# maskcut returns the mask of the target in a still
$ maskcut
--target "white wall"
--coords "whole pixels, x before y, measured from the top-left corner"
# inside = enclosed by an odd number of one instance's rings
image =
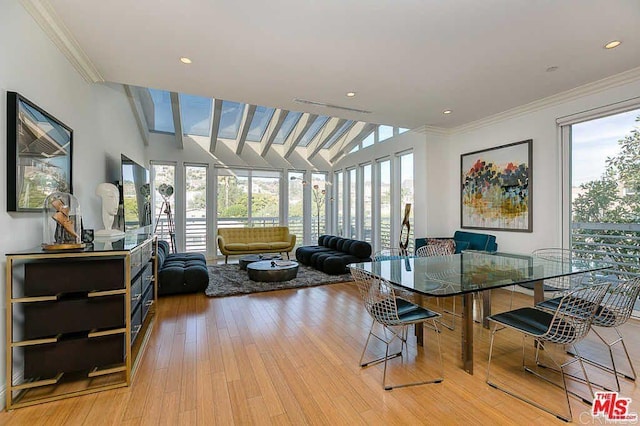
[[[623,101],[640,96],[640,80],[639,80],[576,99],[552,105],[530,113],[464,132],[454,132],[449,138],[448,148],[438,152],[439,159],[432,158],[427,165],[429,181],[442,180],[441,189],[435,191],[429,186],[427,196],[430,202],[442,207],[447,214],[432,217],[436,222],[429,221],[430,228],[437,229],[441,235],[451,235],[455,230],[460,229],[460,154],[533,138],[533,233],[485,231],[497,236],[500,251],[527,253],[537,248],[562,246],[562,186],[561,141],[556,119]]]
[[[145,151],[123,89],[120,85],[98,85],[86,83],[18,2],[3,0],[0,6],[0,143],[2,147],[0,161],[0,187],[6,195],[6,91],[15,91],[21,94],[69,126],[74,130],[73,161],[73,189],[80,202],[86,228],[101,228],[101,209],[100,198],[94,195],[96,185],[101,182],[120,179],[120,154],[124,153],[138,162],[145,162]],[[42,233],[41,216],[36,213],[7,213],[5,194],[0,199],[0,254],[36,247],[41,243]],[[0,317],[0,357],[5,358],[5,275],[1,273],[0,305],[3,311]],[[0,371],[0,404],[4,405],[5,371],[3,367]],[[6,263],[2,256],[3,271]]]

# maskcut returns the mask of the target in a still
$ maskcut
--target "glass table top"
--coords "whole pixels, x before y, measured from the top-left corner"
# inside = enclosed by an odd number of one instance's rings
[[[538,281],[563,276],[572,275],[608,268],[606,264],[600,262],[581,259],[575,259],[564,261],[546,259],[527,255],[504,253],[464,252],[456,255],[427,257],[404,257],[372,262],[351,264],[348,268],[357,268],[383,278],[392,283],[418,293],[433,296],[449,296]]]

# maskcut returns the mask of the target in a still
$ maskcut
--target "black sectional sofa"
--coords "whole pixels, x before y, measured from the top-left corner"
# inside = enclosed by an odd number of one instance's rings
[[[330,235],[323,235],[318,238],[318,246],[305,246],[299,247],[296,251],[296,257],[297,261],[303,264],[333,275],[343,274],[348,272],[347,265],[351,263],[367,262],[371,261],[372,248],[370,244],[363,241],[348,239]]]
[[[158,295],[164,295],[182,293],[189,293],[202,292],[207,288],[209,281],[208,272],[204,255],[197,253],[169,253],[169,244],[165,241],[160,240],[158,243]]]

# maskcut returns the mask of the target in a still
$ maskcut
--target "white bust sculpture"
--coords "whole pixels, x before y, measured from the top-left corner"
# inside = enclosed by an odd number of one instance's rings
[[[102,199],[102,217],[104,228],[95,232],[96,237],[112,237],[124,235],[124,232],[117,229],[112,229],[113,223],[118,210],[119,198],[119,192],[117,187],[110,183],[100,183],[96,189],[96,195],[99,195]]]

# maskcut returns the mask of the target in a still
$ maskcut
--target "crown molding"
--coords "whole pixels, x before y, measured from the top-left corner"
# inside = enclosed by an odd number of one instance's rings
[[[511,109],[479,120],[475,121],[450,129],[451,134],[457,134],[466,132],[521,116],[556,105],[594,94],[629,83],[640,80],[640,66],[627,71],[590,83],[538,100]]]
[[[453,130],[445,128],[433,126],[424,125],[410,130],[421,134],[427,135],[432,134],[430,135],[446,136],[450,135]]]
[[[34,19],[53,42],[60,50],[85,80],[90,83],[98,83],[105,82],[104,78],[82,49],[75,38],[58,15],[53,7],[48,0],[20,0],[21,4]]]

